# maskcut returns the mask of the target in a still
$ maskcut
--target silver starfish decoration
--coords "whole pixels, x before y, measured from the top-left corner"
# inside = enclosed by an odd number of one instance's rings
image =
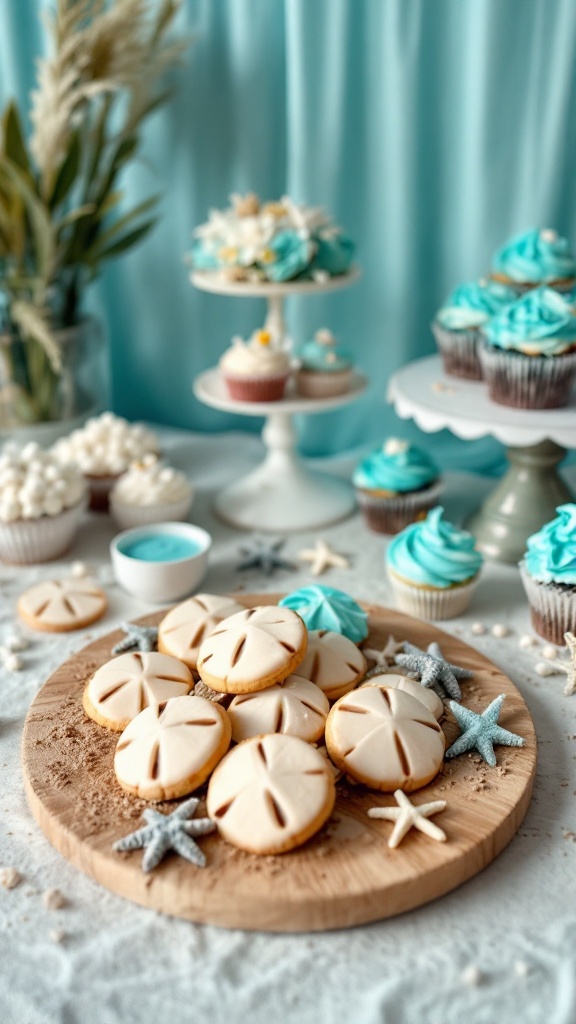
[[[448,696],[456,700],[461,700],[461,692],[457,680],[465,680],[473,678],[473,674],[470,670],[451,664],[443,658],[441,650],[437,643],[430,643],[425,651],[408,642],[404,642],[404,654],[395,655],[394,662],[412,671],[417,673],[423,686],[430,687],[442,698]]]
[[[500,727],[497,723],[501,708],[505,695],[501,694],[479,715],[453,701],[449,705],[462,731],[461,735],[446,752],[446,757],[450,758],[474,749],[478,751],[486,763],[493,768],[496,764],[496,758],[493,748],[493,744],[501,744],[509,746],[524,746],[523,738]]]
[[[128,651],[136,650],[142,652],[149,652],[153,651],[157,643],[158,635],[158,628],[154,627],[144,626],[132,623],[122,623],[120,627],[126,636],[113,647],[111,653],[115,655]]]
[[[168,851],[172,850],[191,863],[199,867],[206,867],[206,857],[193,839],[213,831],[216,826],[209,818],[192,819],[200,801],[196,798],[191,798],[181,804],[172,814],[165,815],[151,808],[147,808],[142,814],[147,825],[114,843],[113,848],[117,852],[130,851],[143,848],[145,852],[142,861],[143,872],[150,872],[156,868]]]
[[[286,542],[284,538],[271,542],[267,542],[257,538],[239,549],[243,558],[237,567],[238,571],[244,571],[252,569],[258,569],[267,577],[271,576],[276,569],[284,569],[292,571],[296,568],[294,564],[283,558],[280,553]]]

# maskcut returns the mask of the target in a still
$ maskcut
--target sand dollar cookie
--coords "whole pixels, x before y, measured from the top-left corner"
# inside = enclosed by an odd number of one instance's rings
[[[364,682],[361,688],[372,685],[377,685],[389,687],[403,691],[418,700],[433,714],[437,721],[441,720],[444,714],[444,706],[440,697],[431,687],[426,687],[416,680],[400,674],[387,673],[373,676]]]
[[[231,736],[231,727],[226,712],[217,705],[200,697],[190,695],[170,699],[164,703],[151,706],[140,712],[124,730],[117,744],[114,761],[114,768],[117,780],[127,792],[146,800],[172,800],[192,792],[206,780],[228,749]]]
[[[201,645],[197,662],[197,669],[203,681],[212,688],[221,692],[242,693],[263,689],[288,677],[300,664],[306,652],[307,631],[300,617],[293,611],[275,606],[263,606],[244,610],[224,620]]]
[[[157,652],[147,653],[134,652],[121,655],[107,662],[95,672],[84,691],[83,704],[86,714],[99,724],[114,731],[123,731],[138,714],[149,706],[163,703],[171,698],[187,695],[192,688],[193,682],[189,668],[174,658]]]
[[[228,714],[231,722],[233,739],[238,742],[253,736],[269,733],[280,733],[297,736],[308,742],[314,743],[323,736],[329,707],[328,699],[315,683],[296,675],[291,675],[287,679],[264,690],[235,696],[228,708]]]
[[[222,620],[243,610],[244,607],[225,595],[199,594],[173,607],[160,622],[158,634],[158,649],[162,652],[173,656],[184,662],[191,669],[195,669],[200,645]]]
[[[86,627],[101,618],[107,607],[106,595],[100,588],[83,579],[71,578],[60,580],[48,580],[35,585],[20,596],[17,607],[20,617],[33,629],[50,632],[66,632]]]
[[[326,695],[331,700],[336,700],[355,687],[365,674],[367,669],[367,663],[363,654],[352,641],[340,633],[324,630],[316,630],[308,633],[308,646],[305,658],[299,667],[299,674],[315,683]]]
[[[273,734],[245,740],[227,754],[214,771],[208,787],[207,815],[216,822],[219,831],[225,840],[242,849],[255,854],[280,854],[301,845],[321,827],[331,814],[335,799],[335,784],[325,756],[309,744],[296,737],[279,734]]]
[[[379,685],[363,687],[341,698],[331,709],[326,726],[326,742],[329,754],[336,765],[355,779],[372,788],[387,792],[399,789],[409,792],[424,786],[436,775],[442,763],[445,745],[444,733],[433,715],[420,701],[401,690]]]

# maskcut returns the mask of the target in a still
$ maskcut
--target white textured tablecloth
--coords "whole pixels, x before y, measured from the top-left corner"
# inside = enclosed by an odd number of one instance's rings
[[[488,565],[469,614],[445,626],[494,660],[520,688],[533,716],[539,740],[539,768],[532,804],[516,838],[492,865],[461,888],[426,907],[381,923],[333,933],[286,936],[223,930],[166,918],[113,896],[68,864],[48,843],[30,815],[23,792],[20,764],[21,733],[28,705],[51,670],[98,633],[153,609],[110,586],[110,610],[98,626],[66,637],[35,634],[21,673],[0,672],[0,867],[15,866],[25,879],[11,892],[0,887],[0,1024],[232,1024],[249,1021],[253,1024],[429,1024],[531,1024],[572,1024],[576,1019],[576,775],[575,724],[576,698],[563,697],[564,675],[541,678],[534,672],[538,651],[519,649],[518,638],[529,630],[527,610],[517,570]],[[241,580],[235,568],[243,535],[216,522],[209,511],[212,490],[256,463],[261,452],[257,439],[240,434],[205,437],[167,431],[161,443],[169,459],[189,472],[197,490],[191,518],[214,533],[210,571],[201,589],[218,592],[235,588]],[[354,556],[351,570],[331,570],[321,579],[362,599],[388,604],[392,602],[382,566],[383,539],[368,533],[357,517],[321,532],[339,550]],[[34,569],[0,570],[0,641],[10,631],[16,595],[36,578],[63,574],[70,562]],[[71,557],[104,567],[107,563],[107,544],[115,529],[106,516],[87,519]],[[445,502],[452,517],[473,504],[487,487],[480,479],[452,476]],[[311,580],[305,569],[268,578],[248,573],[242,581],[249,590],[290,590]],[[471,635],[471,623],[506,623],[512,632],[506,639]],[[70,903],[59,911],[45,909],[41,894],[52,886],[63,890]],[[289,538],[285,551],[291,557],[314,537],[304,534]],[[58,929],[66,933],[62,942],[54,941]],[[343,460],[331,464],[346,473]]]

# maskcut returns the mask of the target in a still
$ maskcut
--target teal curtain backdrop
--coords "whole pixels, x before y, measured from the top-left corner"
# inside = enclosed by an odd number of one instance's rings
[[[299,340],[327,324],[352,348],[372,383],[366,399],[341,412],[309,418],[302,423],[303,450],[312,453],[334,452],[376,440],[399,425],[385,401],[386,381],[397,366],[435,350],[428,321],[452,285],[485,272],[493,248],[512,232],[533,225],[553,225],[576,241],[575,157],[576,153],[576,0],[184,0],[180,27],[193,38],[185,67],[173,77],[177,95],[149,124],[139,162],[124,181],[132,199],[164,189],[161,224],[141,248],[110,267],[92,297],[105,313],[111,346],[114,409],[126,415],[208,431],[260,425],[202,408],[190,394],[193,376],[216,361],[234,333],[246,334],[263,320],[263,302],[201,295],[190,287],[182,260],[194,226],[204,220],[210,206],[224,206],[231,191],[255,190],[268,199],[288,192],[300,201],[324,205],[357,241],[363,276],[357,287],[337,295],[292,301],[288,316],[292,333]],[[38,0],[2,0],[0,7],[0,101],[14,94],[23,104],[34,79],[34,59],[43,46]],[[428,441],[446,462],[487,469],[500,452],[493,442],[459,443],[446,434]],[[416,429],[402,423],[404,434]]]

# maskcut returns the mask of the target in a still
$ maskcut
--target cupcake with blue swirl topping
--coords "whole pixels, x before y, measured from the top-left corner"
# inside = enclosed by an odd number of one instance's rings
[[[490,319],[516,300],[516,293],[510,288],[498,282],[482,279],[460,285],[452,291],[437,313],[431,327],[447,374],[459,377],[478,380],[483,377],[477,350],[480,339],[480,332]]]
[[[316,584],[301,588],[289,594],[278,603],[298,613],[310,631],[321,630],[340,633],[358,645],[368,636],[368,615],[354,599],[344,592],[337,589]]]
[[[352,477],[358,503],[369,528],[378,533],[395,534],[411,523],[423,518],[437,502],[443,488],[439,469],[427,453],[403,439],[391,437],[382,446],[365,457],[356,468]]]
[[[570,291],[576,283],[576,260],[572,252],[569,241],[555,230],[549,229],[531,229],[509,239],[493,256],[491,278],[512,288],[520,294],[538,286],[547,285],[561,291]]]
[[[438,506],[430,511],[425,520],[412,524],[391,540],[386,553],[386,566],[398,607],[403,611],[420,618],[435,620],[450,619],[463,613],[468,606],[478,580],[483,561],[482,555],[476,550],[475,539],[469,532],[459,529],[443,518],[444,509]]]
[[[342,394],[349,390],[353,376],[353,361],[351,355],[341,347],[332,332],[324,328],[317,331],[313,338],[300,347],[296,354],[299,366],[296,378],[298,392],[305,397],[324,398]]]
[[[547,640],[560,646],[564,644],[564,637],[567,632],[576,632],[576,503],[567,503],[557,508],[557,517],[544,525],[542,529],[528,538],[526,552],[520,564],[521,578],[530,604],[532,625],[536,632]]]
[[[517,408],[532,409],[558,408],[568,403],[576,370],[576,311],[561,294],[551,288],[543,287],[530,291],[489,321],[483,332],[485,339],[479,353],[484,378],[488,385],[490,396],[497,403]]]

